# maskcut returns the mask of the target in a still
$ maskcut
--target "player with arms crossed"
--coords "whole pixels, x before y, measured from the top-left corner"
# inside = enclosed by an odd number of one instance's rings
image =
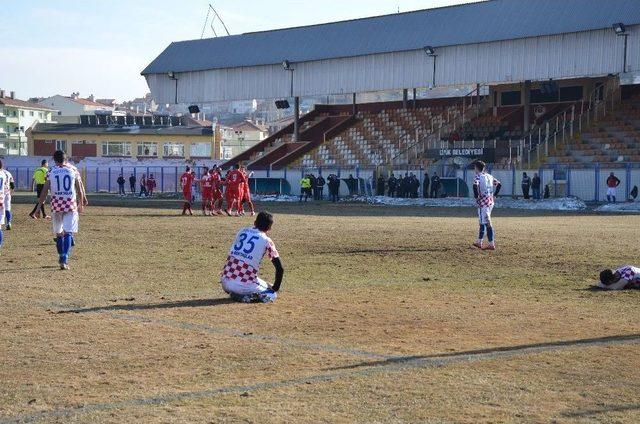
[[[477,160],[474,164],[476,175],[474,180],[473,189],[478,209],[479,223],[479,233],[478,240],[472,245],[480,249],[487,250],[495,250],[494,233],[491,218],[491,213],[494,206],[494,197],[498,195],[501,188],[501,183],[491,175],[485,172],[486,163]],[[485,231],[485,226],[489,244],[485,248],[483,243]]]
[[[600,288],[607,290],[622,290],[630,288],[640,289],[640,268],[632,266],[624,266],[614,271],[610,269],[605,270],[600,273],[600,282],[597,286]]]
[[[66,156],[63,151],[56,151],[53,156],[55,165],[48,173],[46,182],[42,190],[39,200],[39,205],[43,205],[50,189],[52,194],[51,203],[53,231],[56,236],[56,245],[59,257],[59,265],[62,270],[69,270],[68,260],[73,242],[73,235],[78,232],[79,214],[88,204],[84,188],[78,170],[73,166],[67,163]]]
[[[240,170],[245,177],[245,181],[242,187],[239,203],[239,209],[238,211],[240,215],[245,215],[244,210],[244,205],[245,201],[248,205],[250,210],[250,215],[253,216],[255,215],[255,211],[254,206],[252,202],[249,184],[249,179],[254,175],[252,170],[249,174],[246,169],[243,165]]]
[[[273,216],[267,212],[260,212],[257,216],[253,227],[248,227],[239,231],[231,247],[229,255],[221,275],[221,284],[224,291],[230,295],[232,299],[245,303],[269,303],[275,301],[282,282],[284,271],[276,247],[267,234],[271,230],[273,223]],[[266,254],[268,256],[275,268],[275,281],[272,287],[258,276],[261,261]]]
[[[0,173],[4,174],[1,177],[3,182],[0,185],[0,189],[2,189],[4,193],[4,202],[3,200],[6,229],[11,231],[12,227],[12,223],[11,202],[12,193],[15,188],[14,180],[12,175],[9,171],[5,169],[1,161],[0,162]]]
[[[239,165],[234,165],[233,169],[228,172],[225,179],[226,189],[226,195],[227,207],[226,211],[227,215],[232,216],[232,213],[234,206],[238,209],[234,216],[239,216],[242,190],[246,181],[246,178],[243,172],[239,170]]]
[[[192,184],[194,180],[194,176],[191,172],[190,167],[186,167],[186,171],[181,175],[180,179],[180,183],[182,188],[184,200],[182,215],[186,215],[187,211],[188,211],[190,215],[194,215],[191,208],[192,196]]]
[[[203,174],[199,181],[201,190],[202,200],[202,211],[204,216],[209,215],[209,210],[213,216],[213,208],[212,204],[213,194],[213,179],[209,172],[208,167],[203,167]]]
[[[214,165],[210,172],[211,177],[212,181],[212,210],[214,214],[219,215],[223,214],[221,210],[223,202],[223,188],[224,184],[221,176],[220,169],[217,165]]]

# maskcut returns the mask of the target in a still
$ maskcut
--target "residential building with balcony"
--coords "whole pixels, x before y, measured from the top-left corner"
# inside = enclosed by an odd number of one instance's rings
[[[50,123],[55,112],[53,109],[29,102],[17,99],[13,91],[8,93],[0,88],[0,155],[7,156],[27,155],[28,149],[27,130],[38,123]]]

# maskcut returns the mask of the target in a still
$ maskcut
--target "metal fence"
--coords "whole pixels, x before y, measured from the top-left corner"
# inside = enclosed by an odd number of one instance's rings
[[[343,180],[351,176],[359,180],[357,194],[366,195],[375,195],[376,178],[381,175],[388,178],[392,172],[396,177],[407,174],[414,174],[422,186],[426,174],[432,176],[435,172],[443,181],[441,195],[451,197],[464,196],[471,192],[474,176],[473,170],[468,168],[460,169],[453,165],[443,165],[426,168],[406,166],[368,168],[355,167],[351,168],[326,167],[318,168],[290,168],[279,170],[268,170],[254,171],[252,187],[256,194],[298,194],[300,190],[300,179],[307,174],[327,176],[333,173]],[[626,200],[634,186],[640,186],[640,163],[625,163],[615,167],[602,167],[597,164],[589,167],[565,165],[548,165],[535,169],[520,170],[512,169],[488,169],[503,184],[502,195],[521,197],[523,172],[527,173],[532,179],[535,173],[540,177],[542,193],[547,186],[551,197],[575,196],[587,201],[606,201],[607,177],[613,172],[621,182],[618,188],[618,200]],[[111,167],[79,168],[88,193],[118,193],[117,179],[121,174],[126,179],[125,190],[130,193],[129,177],[133,174],[136,178],[136,192],[140,191],[140,180],[142,176],[153,175],[156,180],[156,192],[165,193],[177,192],[180,188],[179,177],[184,171],[184,167],[147,167],[143,166],[129,167]],[[17,190],[31,190],[32,177],[35,167],[7,167],[14,177]],[[258,184],[258,179],[279,181],[282,183],[266,184]],[[341,183],[340,195],[350,194],[346,185]],[[202,174],[202,167],[193,167],[198,179]]]

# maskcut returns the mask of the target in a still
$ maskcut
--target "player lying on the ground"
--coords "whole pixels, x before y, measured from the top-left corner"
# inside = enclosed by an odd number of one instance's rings
[[[284,272],[277,250],[273,242],[267,235],[273,224],[273,216],[267,212],[260,212],[257,216],[253,227],[248,227],[239,231],[231,247],[230,252],[222,272],[221,279],[222,289],[237,301],[247,303],[267,303],[275,301],[277,292],[280,288]],[[275,281],[272,287],[258,276],[260,264],[266,253],[275,267]]]
[[[485,250],[495,250],[494,233],[491,217],[491,213],[494,206],[494,196],[498,195],[501,188],[501,183],[491,175],[485,172],[486,163],[477,160],[474,164],[476,175],[473,185],[474,196],[478,207],[479,225],[479,233],[478,240],[472,245],[478,248]],[[485,248],[483,244],[485,230],[485,226],[489,245]]]
[[[52,194],[51,203],[53,231],[56,236],[56,245],[59,258],[59,265],[62,270],[69,270],[68,260],[73,242],[73,236],[78,232],[79,214],[88,203],[85,192],[78,170],[73,166],[67,163],[65,153],[61,151],[56,151],[53,156],[55,164],[47,174],[47,178],[39,199],[39,205],[43,205],[50,189]]]
[[[640,289],[640,268],[632,266],[625,266],[614,271],[610,269],[605,270],[600,273],[600,281],[597,286],[598,287],[607,290],[639,289]]]

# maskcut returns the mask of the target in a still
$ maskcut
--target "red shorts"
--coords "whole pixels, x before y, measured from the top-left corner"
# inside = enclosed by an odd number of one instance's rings
[[[189,189],[189,191],[184,190],[183,192],[183,196],[185,201],[191,202],[192,198],[192,193]]]
[[[251,194],[249,190],[244,190],[243,195],[243,201],[250,202],[251,202]]]
[[[235,189],[227,189],[225,195],[226,193],[226,198],[228,201],[235,200],[239,200],[241,197],[241,193],[239,190]]]
[[[205,200],[212,200],[213,198],[213,190],[211,189],[203,189],[202,194],[202,199]]]
[[[218,189],[214,189],[212,195],[214,200],[219,200],[223,198],[223,195],[222,190]]]

